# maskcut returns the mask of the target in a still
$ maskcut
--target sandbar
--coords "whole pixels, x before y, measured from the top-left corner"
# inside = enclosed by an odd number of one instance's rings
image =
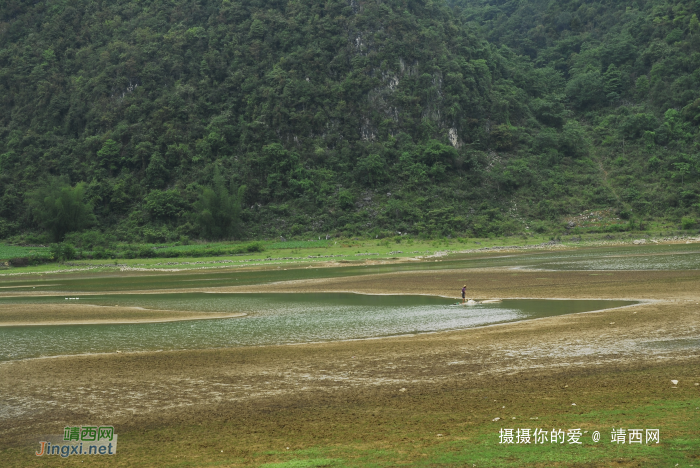
[[[104,306],[70,303],[72,304],[0,304],[0,327],[62,325],[124,324],[145,323],[153,323],[181,321],[232,318],[245,316],[245,313],[194,313],[190,311],[183,311],[148,309],[138,307]]]

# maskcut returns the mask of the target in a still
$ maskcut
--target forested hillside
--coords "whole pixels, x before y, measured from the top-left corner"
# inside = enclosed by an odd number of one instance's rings
[[[614,196],[608,203],[622,207],[629,215],[679,218],[686,214],[697,220],[700,167],[700,149],[698,135],[700,113],[700,1],[674,1],[642,0],[630,2],[593,1],[499,1],[455,1],[462,20],[477,23],[488,40],[508,48],[518,55],[529,57],[537,68],[550,67],[560,72],[566,82],[560,90],[559,103],[565,105],[570,119],[574,119],[586,128],[590,159],[599,164],[605,182]],[[530,107],[540,121],[538,106],[548,109],[556,103],[543,102]]]
[[[484,0],[414,1],[135,0],[30,2],[4,0],[0,2],[0,237],[44,242],[62,240],[68,232],[92,231],[123,241],[167,242],[185,238],[211,239],[325,235],[382,235],[399,231],[419,235],[496,235],[563,229],[565,216],[596,208],[611,208],[623,219],[664,218],[690,226],[700,210],[700,155],[698,129],[700,117],[700,1],[488,1]]]

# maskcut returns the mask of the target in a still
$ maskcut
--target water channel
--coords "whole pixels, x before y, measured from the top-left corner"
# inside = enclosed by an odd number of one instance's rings
[[[161,323],[0,327],[0,361],[51,356],[91,353],[215,348],[303,343],[372,338],[453,330],[631,305],[636,302],[613,300],[505,300],[499,303],[468,306],[456,305],[454,299],[433,296],[411,295],[366,295],[346,293],[244,294],[220,293],[167,293],[163,294],[115,294],[84,296],[78,300],[84,304],[135,307],[150,309],[202,312],[242,312],[249,315],[240,318],[218,319]],[[0,304],[62,303],[66,300],[64,296],[0,297]]]

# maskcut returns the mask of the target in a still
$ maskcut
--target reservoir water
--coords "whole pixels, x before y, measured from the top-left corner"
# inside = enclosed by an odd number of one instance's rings
[[[365,295],[346,293],[246,294],[216,293],[180,293],[176,294],[122,294],[83,296],[79,300],[82,304],[134,306],[150,309],[202,312],[242,312],[249,315],[240,318],[218,319],[161,323],[0,327],[0,361],[73,354],[115,352],[192,349],[288,344],[372,338],[462,329],[493,324],[590,311],[630,305],[636,302],[613,300],[505,300],[499,303],[469,306],[455,305],[455,300],[441,297],[412,295]],[[0,298],[0,304],[65,303],[65,296]]]

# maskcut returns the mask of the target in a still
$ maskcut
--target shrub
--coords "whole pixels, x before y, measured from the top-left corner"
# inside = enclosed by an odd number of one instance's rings
[[[180,215],[185,206],[184,202],[178,191],[173,189],[164,191],[158,190],[153,190],[144,198],[145,206],[153,219],[164,220],[171,220]]]
[[[253,253],[254,252],[263,252],[265,249],[264,245],[260,242],[256,242],[254,243],[248,244],[245,248],[247,252]]]
[[[127,259],[132,259],[137,258],[138,254],[137,250],[131,249],[127,249],[127,250],[120,252],[120,257]]]
[[[566,86],[566,93],[570,101],[575,106],[581,109],[594,105],[600,101],[603,95],[603,82],[601,74],[598,70],[591,70],[584,73],[574,75],[568,82]]]
[[[113,251],[104,249],[103,247],[98,247],[93,251],[92,256],[94,259],[106,259],[115,258],[116,255]]]
[[[368,186],[373,187],[382,182],[383,182],[386,177],[385,163],[381,156],[373,153],[358,160],[356,166],[356,172],[359,180],[360,180]]]
[[[697,223],[696,220],[689,217],[683,217],[681,221],[681,228],[684,230],[689,230],[693,228]]]
[[[151,258],[156,256],[156,252],[155,251],[152,247],[146,246],[141,246],[138,250],[137,254],[138,258]]]
[[[348,210],[354,207],[354,198],[351,192],[347,190],[342,190],[338,195],[338,203],[340,208],[344,210]]]
[[[80,233],[70,233],[65,236],[65,242],[80,248],[89,249],[93,249],[99,246],[105,248],[109,248],[111,241],[102,233],[95,230],[91,230]]]
[[[539,234],[541,234],[547,232],[547,227],[545,223],[541,222],[533,222],[532,225],[533,231]]]
[[[54,260],[59,261],[71,260],[76,258],[76,253],[75,249],[72,245],[65,243],[58,244],[54,244],[50,246],[50,258]]]

